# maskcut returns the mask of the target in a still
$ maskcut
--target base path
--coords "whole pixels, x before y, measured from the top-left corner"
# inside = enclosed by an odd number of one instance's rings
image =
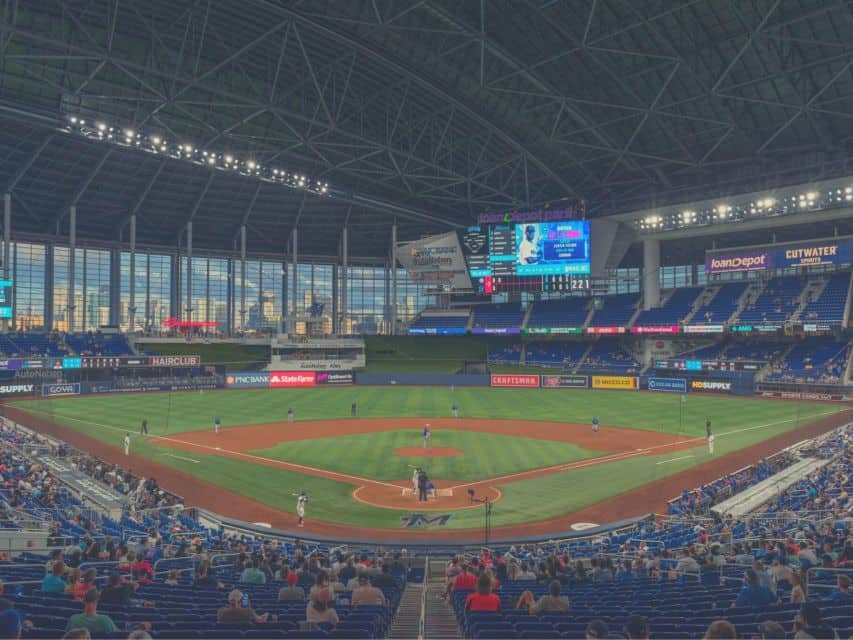
[[[15,422],[61,439],[71,445],[107,462],[119,465],[138,475],[157,478],[160,485],[183,496],[187,506],[201,507],[235,520],[269,523],[273,528],[290,531],[302,536],[326,536],[340,540],[401,541],[460,544],[482,542],[482,533],[479,529],[457,530],[441,530],[375,529],[311,520],[310,513],[304,529],[297,529],[295,515],[269,506],[149,459],[133,455],[125,456],[121,449],[53,422],[49,417],[6,406],[4,415]],[[539,536],[543,538],[568,531],[573,523],[583,522],[605,523],[653,512],[664,513],[667,500],[680,494],[683,489],[695,487],[737,470],[797,442],[826,432],[847,422],[847,413],[838,413],[671,476],[658,480],[574,513],[551,519],[517,525],[494,526],[492,530],[493,540],[509,540],[527,536]],[[592,434],[588,426],[572,428],[562,423],[549,428],[548,423],[527,423],[533,425],[544,425],[552,439],[575,442],[591,449],[608,449],[630,453],[631,446],[619,441],[627,430],[612,430],[614,444],[597,448],[590,442],[583,444],[568,434],[584,437],[608,436],[608,429],[604,426],[598,434]],[[382,420],[351,420],[332,423],[301,423],[278,425],[304,434],[300,439],[333,436],[331,424],[361,424],[359,432],[370,431],[368,424],[387,422]],[[526,435],[518,423],[497,421],[466,421],[489,423],[511,435]],[[424,421],[388,420],[389,429],[422,428]],[[439,424],[458,429],[462,420],[430,421],[434,431]],[[220,433],[239,441],[235,430],[224,429]],[[660,438],[657,444],[664,444],[666,434],[642,432]],[[283,439],[276,433],[276,440],[268,446]],[[454,493],[466,490],[454,488]]]

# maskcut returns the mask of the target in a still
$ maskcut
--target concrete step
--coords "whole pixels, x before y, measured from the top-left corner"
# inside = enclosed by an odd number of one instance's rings
[[[389,630],[388,638],[401,640],[418,637],[420,628],[421,606],[421,600],[424,584],[414,584],[410,582],[406,584],[397,612]]]

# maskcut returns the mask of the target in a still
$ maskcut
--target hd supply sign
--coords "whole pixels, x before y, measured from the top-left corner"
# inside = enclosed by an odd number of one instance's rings
[[[16,395],[33,394],[36,385],[31,384],[12,384],[10,385],[0,385],[0,396],[11,395]]]
[[[706,380],[691,380],[691,389],[695,391],[709,392],[726,393],[731,392],[731,382],[726,381]]]
[[[592,389],[611,389],[634,390],[638,389],[638,380],[636,377],[614,376],[592,376]]]
[[[278,372],[274,371],[269,373],[269,388],[276,388],[301,387],[312,387],[316,385],[316,372],[310,372],[300,371]]]
[[[491,387],[529,387],[538,388],[540,385],[540,375],[513,375],[491,374]]]
[[[226,387],[231,388],[268,388],[270,385],[270,376],[269,372],[246,372],[242,373],[226,374]]]

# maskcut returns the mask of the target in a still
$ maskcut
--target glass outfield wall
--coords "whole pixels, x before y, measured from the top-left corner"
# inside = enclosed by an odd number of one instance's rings
[[[48,329],[85,331],[116,324],[123,330],[157,332],[170,317],[214,323],[216,333],[273,332],[281,328],[288,313],[295,312],[298,318],[312,317],[322,322],[331,334],[336,313],[340,324],[339,333],[375,333],[388,331],[390,293],[385,285],[389,271],[384,267],[349,265],[344,288],[343,269],[331,263],[298,263],[295,293],[290,263],[284,261],[246,259],[244,277],[239,258],[222,256],[192,256],[191,309],[187,312],[187,256],[142,250],[135,252],[132,288],[130,251],[78,246],[74,252],[73,297],[69,246],[12,241],[10,269],[14,284],[12,305],[16,330]],[[397,272],[397,319],[405,324],[434,302],[423,284],[412,281],[403,269]],[[342,301],[345,288],[347,305],[344,313]],[[296,322],[297,332],[305,324]]]
[[[244,278],[239,257],[202,255],[192,257],[191,308],[187,313],[187,257],[156,251],[136,251],[134,269],[134,310],[131,310],[131,253],[123,249],[77,247],[74,258],[74,296],[70,298],[70,249],[66,246],[14,241],[11,245],[10,272],[14,282],[13,309],[16,329],[48,329],[85,331],[106,325],[118,325],[124,330],[158,332],[170,317],[211,323],[211,330],[222,334],[278,331],[295,307],[297,332],[304,329],[304,318],[316,320],[331,334],[336,314],[339,334],[370,334],[390,331],[390,271],[384,266],[349,265],[345,285],[342,267],[331,263],[298,263],[295,290],[291,264],[281,260],[246,259]],[[436,304],[434,297],[426,294],[427,285],[412,280],[404,270],[397,269],[396,317],[401,324],[409,323],[425,308]],[[662,289],[706,285],[703,265],[661,266],[660,275]],[[641,269],[618,269],[607,282],[608,294],[639,292],[641,283]],[[521,302],[533,301],[532,295],[524,293]],[[346,289],[346,310],[342,309]]]

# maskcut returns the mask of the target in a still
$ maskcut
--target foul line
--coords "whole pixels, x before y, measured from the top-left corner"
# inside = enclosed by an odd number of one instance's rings
[[[462,488],[482,484],[487,484],[501,483],[513,478],[526,475],[543,475],[547,473],[554,473],[582,468],[599,464],[604,464],[646,454],[653,450],[660,449],[693,442],[706,442],[706,437],[695,437],[636,450],[602,456],[582,461],[563,464],[520,472],[453,486],[451,489]],[[723,432],[717,437],[722,437],[753,430],[801,420],[799,418],[789,419]],[[812,418],[838,413],[836,410],[814,414]]]
[[[170,457],[185,461],[186,461],[197,464],[199,463],[199,461],[194,459],[189,458],[176,455],[170,453],[166,453],[163,455]]]
[[[238,457],[260,461],[268,463],[272,466],[279,466],[286,469],[297,469],[310,472],[316,476],[328,478],[332,476],[339,478],[345,478],[355,483],[379,485],[400,489],[399,485],[338,472],[265,457],[243,452],[224,449],[218,447],[190,442],[166,436],[151,435],[147,436],[140,436],[136,434],[131,434],[135,437],[145,437],[150,440],[162,440]],[[73,421],[121,432],[128,433],[128,429],[66,416],[61,416],[62,419]],[[40,413],[56,418],[55,414],[37,410],[30,410],[31,413]]]
[[[660,465],[681,460],[687,459],[695,457],[696,456],[691,454],[673,459],[662,461],[657,462],[656,465]]]

